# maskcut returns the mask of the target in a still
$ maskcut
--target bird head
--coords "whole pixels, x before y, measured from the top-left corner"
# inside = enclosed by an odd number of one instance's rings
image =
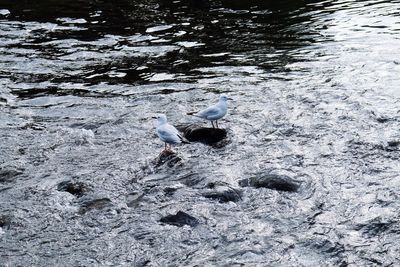
[[[220,96],[219,101],[226,102],[228,101],[226,100],[233,100],[230,98],[228,98],[228,96],[224,94],[223,94],[221,95]]]
[[[228,97],[224,94],[220,96],[219,100],[222,101],[226,102],[228,99]]]
[[[152,118],[157,119],[157,124],[160,125],[167,123],[167,118],[165,114],[159,114],[156,116]]]

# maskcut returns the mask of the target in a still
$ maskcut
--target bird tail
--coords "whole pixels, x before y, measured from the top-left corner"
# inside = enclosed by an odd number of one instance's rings
[[[190,141],[184,137],[180,135],[178,135],[178,136],[182,142],[182,143],[186,144],[190,144]]]
[[[198,114],[200,112],[188,112],[187,115],[191,115],[196,117],[201,118]]]

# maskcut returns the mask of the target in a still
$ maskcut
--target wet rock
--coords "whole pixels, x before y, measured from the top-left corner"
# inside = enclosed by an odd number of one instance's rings
[[[136,263],[133,266],[141,267],[152,266],[151,263],[151,261],[147,259],[140,259],[134,262]]]
[[[183,225],[188,225],[192,227],[193,227],[197,226],[199,222],[198,221],[196,218],[184,212],[180,211],[178,211],[176,215],[168,215],[160,219],[160,222],[173,225],[180,227],[185,226]]]
[[[182,188],[182,185],[175,185],[173,186],[168,186],[163,189],[164,194],[167,196],[172,196],[178,189]]]
[[[154,161],[155,167],[159,167],[163,165],[167,165],[168,167],[172,167],[174,166],[182,160],[174,151],[169,150],[165,150],[160,153],[160,154]]]
[[[380,123],[386,123],[391,121],[395,119],[393,118],[392,118],[384,114],[377,113],[376,111],[371,111],[372,117],[375,118],[376,121]]]
[[[67,192],[79,198],[80,197],[82,197],[88,190],[87,186],[84,183],[80,182],[66,181],[62,181],[64,182],[59,183],[57,187],[57,190]]]
[[[10,167],[2,167],[4,168],[0,168],[0,183],[4,182],[8,182],[12,181],[15,177],[22,174],[23,172],[22,170]]]
[[[112,201],[108,198],[101,198],[97,199],[89,200],[83,202],[80,210],[79,211],[80,214],[84,214],[89,211],[95,209],[99,210],[103,209],[107,207],[111,207],[112,205]]]
[[[324,239],[325,240],[319,240],[314,243],[313,246],[314,247],[326,253],[327,253],[335,255],[342,253],[345,251],[343,244]]]
[[[389,150],[392,149],[398,148],[400,145],[400,140],[389,140],[387,143],[388,148]]]
[[[379,116],[381,117],[376,117],[377,122],[381,123],[385,123],[390,121],[391,119],[387,117],[383,116]]]
[[[343,244],[337,240],[332,240],[328,239],[325,237],[317,237],[312,239],[311,239],[304,242],[305,245],[313,251],[319,252],[323,255],[328,255],[331,260],[331,261],[335,263],[335,266],[348,266],[345,255],[344,254],[346,250]]]
[[[216,128],[206,128],[193,125],[181,129],[185,138],[192,142],[200,142],[202,143],[211,145],[219,142],[226,138],[228,132],[224,129]]]
[[[93,122],[91,123],[74,123],[69,126],[72,128],[82,129],[89,130],[95,130],[102,126],[103,124],[104,123],[99,123]]]
[[[202,195],[207,198],[219,201],[221,203],[225,203],[230,201],[235,202],[241,200],[241,192],[238,190],[226,185],[217,185],[213,183],[209,183],[211,184],[208,184],[209,189],[206,190]]]
[[[31,129],[39,131],[45,130],[46,127],[45,127],[43,123],[37,122],[30,122],[25,124],[20,128],[25,130],[27,129]]]
[[[3,228],[8,229],[10,227],[11,223],[11,218],[8,216],[4,215],[0,215],[0,228]]]
[[[189,187],[194,187],[202,183],[205,179],[205,177],[204,176],[199,174],[199,173],[190,172],[179,176],[179,181],[183,184]],[[204,183],[203,184],[204,186]]]
[[[270,173],[270,174],[261,175],[259,176],[253,177],[239,181],[239,185],[243,187],[250,186],[257,188],[266,188],[275,190],[279,191],[292,192],[297,192],[300,187],[300,182],[295,180],[289,176],[285,175],[274,174]]]
[[[128,203],[127,201],[127,206],[132,208],[133,207],[137,207],[142,199],[143,199],[144,195],[143,193],[139,192],[131,192],[127,197]]]
[[[361,231],[364,236],[369,237],[374,237],[382,234],[385,232],[400,232],[398,229],[396,222],[392,221],[383,220],[382,218],[375,218],[365,223],[362,223],[355,225],[355,230],[360,231]]]

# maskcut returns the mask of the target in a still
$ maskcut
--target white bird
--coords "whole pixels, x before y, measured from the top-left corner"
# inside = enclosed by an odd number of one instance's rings
[[[159,138],[165,143],[165,147],[163,151],[172,149],[172,144],[185,143],[190,143],[187,139],[183,137],[175,127],[169,124],[168,124],[166,115],[162,114],[161,114],[156,117],[157,121],[157,125],[156,132]],[[170,145],[169,149],[167,145],[168,144]]]
[[[197,117],[211,121],[212,126],[215,128],[213,122],[215,121],[217,129],[218,127],[218,120],[225,116],[227,112],[227,101],[229,98],[225,95],[224,94],[219,97],[219,102],[205,109],[198,112],[194,112],[188,113],[188,115],[192,115]]]

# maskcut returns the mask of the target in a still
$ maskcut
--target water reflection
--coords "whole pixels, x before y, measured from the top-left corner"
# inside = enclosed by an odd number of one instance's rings
[[[400,137],[399,96],[399,1],[235,1],[69,1],[8,1],[2,1],[0,12],[0,124],[0,265],[59,265],[81,266],[104,265],[204,266],[208,264],[220,266],[248,265],[317,266],[323,261],[328,266],[363,265],[398,265],[398,185]],[[184,115],[210,104],[222,91],[234,99],[221,124],[227,131],[227,138],[220,144],[213,146],[198,143],[177,147],[179,161],[156,162],[160,148],[150,116],[165,112],[173,125],[203,125],[201,120]],[[198,224],[179,228],[159,223],[160,219],[172,214],[184,214],[195,217]],[[289,185],[296,180],[296,190],[277,191],[283,184]],[[263,186],[253,186],[272,173],[275,185],[264,180]],[[252,186],[244,186],[241,181],[255,181]]]
[[[298,60],[291,56],[288,50],[311,44],[318,35],[318,31],[311,25],[313,11],[321,9],[321,6],[289,1],[279,4],[268,2],[253,1],[245,5],[241,1],[214,3],[167,1],[143,3],[139,1],[123,1],[117,4],[89,1],[63,1],[60,5],[54,1],[40,1],[34,5],[10,2],[4,6],[11,12],[3,23],[3,30],[9,29],[8,38],[3,41],[9,53],[27,55],[38,54],[29,71],[29,77],[19,75],[11,70],[3,70],[4,75],[9,75],[15,80],[23,79],[27,81],[86,82],[93,84],[102,82],[115,83],[133,83],[154,82],[171,79],[186,81],[195,80],[199,73],[196,68],[218,66],[222,64],[235,66],[239,65],[258,66],[267,70],[283,70],[287,63]],[[32,68],[46,70],[46,74],[32,74]],[[15,25],[14,20],[33,21],[19,26]],[[11,35],[16,35],[16,43],[6,43]]]

